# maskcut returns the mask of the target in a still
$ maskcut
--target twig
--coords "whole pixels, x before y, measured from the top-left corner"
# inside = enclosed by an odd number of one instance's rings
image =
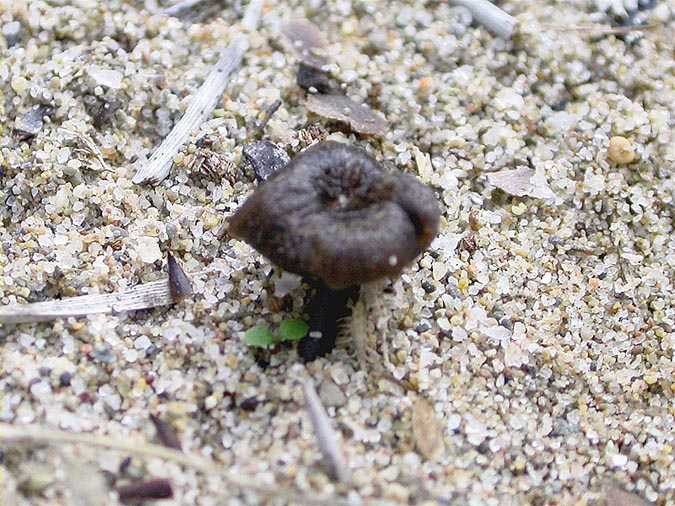
[[[592,35],[621,34],[626,34],[635,31],[645,31],[657,28],[664,25],[658,23],[653,23],[653,24],[629,26],[617,27],[590,24],[588,25],[569,25],[547,24],[542,24],[541,28],[545,30],[568,32],[572,31],[583,32],[588,32]],[[541,30],[534,30],[533,32],[538,32]]]
[[[263,134],[265,128],[268,123],[272,117],[282,104],[282,100],[276,100],[266,108],[263,112],[263,116],[260,120],[256,122],[254,134],[254,138],[260,138]]]
[[[19,304],[0,306],[0,323],[21,323],[46,321],[58,318],[85,316],[91,314],[114,314],[122,312],[144,309],[167,305],[174,303],[168,279],[164,279],[139,285],[125,291],[108,294],[97,294],[74,297],[64,299],[25,304]],[[212,269],[206,269],[191,274],[194,276],[210,272]]]
[[[168,7],[161,11],[163,15],[178,17],[182,16],[185,12],[191,10],[201,3],[202,3],[208,0],[182,0]]]
[[[104,435],[84,433],[73,433],[31,425],[16,426],[0,422],[0,442],[6,443],[51,444],[67,444],[92,446],[148,458],[157,458],[176,463],[183,466],[192,468],[208,475],[218,477],[227,485],[259,494],[268,498],[284,499],[301,504],[321,506],[335,506],[353,504],[346,500],[333,496],[326,498],[305,495],[280,485],[268,486],[257,484],[248,477],[235,473],[228,473],[214,463],[200,456],[182,452],[162,446],[146,443],[139,441],[131,442],[127,440],[122,441]],[[377,504],[373,501],[364,501],[364,504]],[[232,493],[225,487],[227,498]]]
[[[229,46],[224,50],[221,56],[192,100],[185,113],[162,143],[155,151],[148,162],[138,170],[132,181],[136,184],[148,183],[155,184],[161,182],[169,173],[174,157],[193,132],[210,116],[223,93],[231,75],[238,67],[248,46],[248,36],[241,34],[236,36]],[[263,0],[252,0],[248,7],[241,25],[247,30],[254,30],[258,23]]]
[[[320,450],[326,462],[327,467],[334,478],[343,483],[349,483],[351,480],[349,469],[339,448],[337,436],[324,409],[311,381],[307,380],[303,385],[303,389],[307,410],[317,438]]]
[[[214,464],[199,456],[182,452],[162,446],[145,443],[140,441],[118,440],[104,435],[85,433],[73,433],[31,425],[16,426],[0,422],[0,441],[11,443],[15,442],[46,443],[52,444],[56,443],[95,446],[126,453],[130,453],[147,457],[154,457],[173,462],[196,469],[203,472],[218,472],[219,470]]]
[[[510,39],[514,31],[517,21],[514,17],[508,14],[492,3],[486,0],[451,0],[451,3],[468,8],[474,19],[491,32],[499,37],[506,39]]]

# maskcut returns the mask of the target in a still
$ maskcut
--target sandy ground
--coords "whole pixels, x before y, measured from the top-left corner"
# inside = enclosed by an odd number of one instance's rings
[[[165,277],[163,251],[172,250],[188,273],[211,269],[193,278],[194,296],[176,305],[139,312],[0,326],[0,422],[105,436],[132,444],[137,449],[117,453],[86,444],[0,444],[0,503],[4,505],[116,504],[115,487],[138,480],[170,478],[175,496],[166,505],[354,503],[381,504],[675,504],[675,314],[673,204],[675,78],[673,59],[674,2],[662,1],[640,14],[649,29],[628,31],[619,14],[602,11],[602,2],[507,1],[499,4],[518,19],[520,30],[510,42],[494,37],[446,2],[394,1],[266,2],[259,30],[250,36],[251,47],[211,120],[202,125],[210,144],[185,146],[168,178],[155,187],[132,184],[132,177],[179,118],[225,44],[239,31],[240,1],[180,19],[163,15],[153,2],[0,0],[0,183],[0,303],[6,305],[117,291]],[[292,345],[279,345],[271,352],[255,352],[243,342],[244,331],[263,323],[275,330],[282,320],[301,317],[306,287],[279,272],[247,245],[227,237],[227,219],[256,186],[249,169],[241,169],[242,151],[263,111],[278,98],[283,103],[264,129],[265,136],[293,154],[325,135],[363,147],[390,169],[414,173],[435,190],[443,211],[440,235],[400,278],[369,286],[341,344],[331,355],[304,366]],[[384,114],[389,128],[384,138],[356,134],[307,112],[305,93],[295,84],[296,58],[282,43],[280,24],[294,15],[316,22],[328,40],[332,74],[350,97]],[[327,474],[303,401],[302,383],[311,377],[337,432],[352,483],[334,483]],[[152,413],[176,430],[186,455],[200,454],[218,465],[203,474],[192,465],[138,455],[146,443],[157,442]],[[366,344],[370,359],[360,366],[350,341]]]

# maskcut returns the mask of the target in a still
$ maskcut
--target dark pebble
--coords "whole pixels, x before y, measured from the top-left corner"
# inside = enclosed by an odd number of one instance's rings
[[[300,62],[297,74],[297,84],[302,88],[310,92],[312,88],[321,93],[331,93],[332,87],[328,75],[319,69],[313,67]]]
[[[91,118],[96,129],[100,129],[111,123],[114,113],[121,108],[122,103],[119,99],[98,97],[91,95],[87,95],[84,99],[84,103],[85,109]]]
[[[54,110],[53,107],[45,105],[36,105],[21,117],[16,120],[14,131],[20,140],[28,140],[34,137],[42,130],[44,123],[43,117],[53,115]]]
[[[284,150],[270,141],[264,140],[245,145],[243,149],[243,155],[246,162],[250,164],[259,183],[265,181],[273,174],[288,164],[290,158]]]
[[[422,333],[427,331],[431,329],[430,325],[426,322],[422,322],[416,326],[415,331],[418,333]]]
[[[63,387],[69,387],[70,385],[70,380],[74,379],[73,378],[73,375],[68,372],[63,372],[59,377],[59,385]]]
[[[426,293],[432,293],[435,291],[435,287],[432,283],[428,281],[424,281],[421,285],[423,289],[424,289]]]
[[[251,412],[255,410],[260,403],[260,401],[255,397],[251,397],[242,401],[239,406],[242,410]]]

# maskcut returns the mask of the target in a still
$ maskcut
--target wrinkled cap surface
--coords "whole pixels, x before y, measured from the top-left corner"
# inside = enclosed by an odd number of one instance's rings
[[[437,202],[432,190],[410,175],[384,173],[375,159],[362,150],[345,144],[329,141],[314,145],[297,156],[285,167],[259,186],[231,218],[229,228],[231,236],[244,240],[277,265],[290,272],[321,280],[333,288],[342,288],[397,274],[426,248],[437,234],[440,214]]]

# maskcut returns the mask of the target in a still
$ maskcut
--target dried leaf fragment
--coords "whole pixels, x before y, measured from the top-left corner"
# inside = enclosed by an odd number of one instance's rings
[[[168,253],[168,263],[169,285],[171,296],[174,302],[179,302],[193,293],[192,284],[180,265],[176,260],[171,253]]]
[[[508,194],[521,197],[526,196],[550,200],[555,200],[556,196],[549,186],[543,173],[526,167],[520,167],[516,169],[506,169],[496,172],[488,174],[488,179],[489,183],[499,188]]]
[[[413,408],[412,420],[413,440],[418,451],[422,456],[429,460],[437,460],[443,453],[445,448],[443,436],[442,428],[435,415],[434,409],[430,402],[424,399],[419,399],[414,403]]]
[[[357,103],[348,97],[343,95],[336,95],[312,94],[307,97],[307,108],[312,112],[323,117],[346,123],[356,132],[369,135],[385,136],[387,129],[387,124],[385,118],[371,109],[367,105]]]

